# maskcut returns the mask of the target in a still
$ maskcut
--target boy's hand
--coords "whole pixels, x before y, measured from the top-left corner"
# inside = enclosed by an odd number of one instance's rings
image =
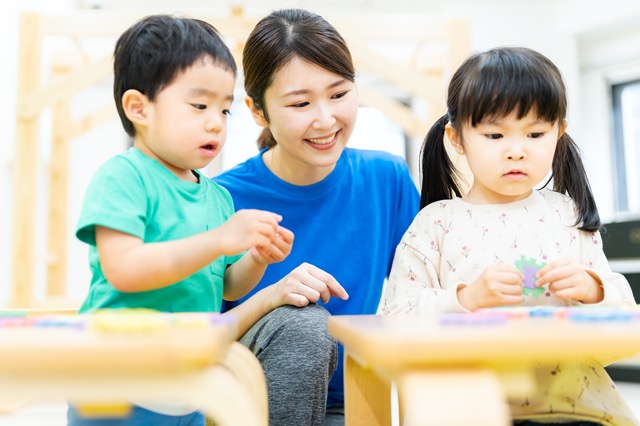
[[[553,292],[559,298],[565,300],[572,300],[584,303],[596,303],[601,301],[604,297],[604,292],[601,282],[595,277],[582,268],[576,259],[572,257],[567,257],[549,263],[538,271],[537,276],[536,286],[540,287],[548,284],[549,291]]]
[[[224,223],[219,227],[214,230],[217,243],[220,245],[222,253],[228,255],[234,255],[250,249],[252,247],[260,247],[268,251],[272,245],[278,245],[276,242],[279,229],[285,229],[278,226],[282,218],[280,215],[270,212],[259,210],[239,210]]]
[[[476,281],[469,285],[458,289],[458,299],[460,304],[468,310],[473,311],[482,308],[520,304],[523,300],[523,291],[522,284],[524,277],[522,273],[513,265],[501,264],[495,264],[486,268]]]
[[[337,297],[346,301],[349,296],[342,286],[338,283],[332,275],[313,265],[307,263],[303,263],[292,271],[286,276],[276,283],[269,287],[270,293],[269,301],[271,310],[282,305],[290,305],[301,307],[320,301],[327,303],[331,297]]]
[[[275,240],[268,247],[256,246],[250,249],[251,256],[256,263],[265,264],[277,263],[285,259],[290,253],[292,248],[294,236],[293,232],[283,227],[279,226],[276,233]]]

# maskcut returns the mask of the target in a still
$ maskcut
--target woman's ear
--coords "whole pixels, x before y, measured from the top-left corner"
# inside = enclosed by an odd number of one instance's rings
[[[264,115],[262,109],[258,108],[253,99],[249,96],[245,96],[245,102],[247,106],[250,110],[256,124],[260,126],[265,128],[269,126],[269,124]]]
[[[148,107],[150,103],[147,97],[137,90],[133,89],[128,89],[122,96],[122,107],[126,116],[132,123],[143,126],[146,125],[148,116]]]
[[[456,152],[461,155],[465,154],[461,139],[458,134],[458,133],[453,127],[450,123],[447,123],[445,127],[445,133],[446,137],[450,142]]]

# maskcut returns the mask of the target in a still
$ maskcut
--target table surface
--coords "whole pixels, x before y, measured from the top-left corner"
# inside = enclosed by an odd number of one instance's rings
[[[124,415],[131,401],[171,401],[199,408],[221,425],[245,425],[266,426],[268,422],[266,387],[261,368],[253,355],[234,341],[237,331],[237,321],[233,316],[210,313],[163,313],[140,309],[96,312],[90,315],[62,315],[15,311],[0,311],[0,398],[12,397],[41,399],[61,397],[73,402],[81,411],[95,415]]]
[[[92,315],[23,315],[18,311],[0,311],[0,373],[43,375],[49,372],[60,374],[65,372],[79,374],[86,372],[95,374],[97,366],[106,374],[115,371],[133,374],[151,374],[160,372],[194,370],[201,369],[223,358],[236,333],[236,321],[231,317],[217,314],[199,313],[168,314],[134,310],[119,312],[115,311]]]
[[[476,313],[446,314],[435,316],[405,315],[400,316],[358,315],[334,316],[329,319],[329,329],[332,335],[345,345],[350,354],[373,365],[387,369],[406,368],[413,366],[433,366],[494,365],[505,366],[512,363],[556,362],[560,359],[589,358],[605,365],[640,354],[640,309],[582,308],[516,308],[483,310]]]

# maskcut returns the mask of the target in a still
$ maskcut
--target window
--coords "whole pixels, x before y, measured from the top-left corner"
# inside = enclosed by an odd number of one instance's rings
[[[620,213],[640,213],[640,80],[612,85],[614,148],[614,167],[615,191],[614,195],[615,205],[615,210]]]

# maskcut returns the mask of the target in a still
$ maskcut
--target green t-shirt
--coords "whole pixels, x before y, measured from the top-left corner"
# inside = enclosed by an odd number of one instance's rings
[[[95,225],[103,226],[138,237],[145,243],[176,240],[197,234],[219,226],[234,213],[233,202],[228,191],[196,171],[199,177],[199,183],[186,182],[179,179],[165,167],[136,148],[132,148],[126,152],[116,156],[100,167],[88,188],[75,235],[82,241],[89,244],[89,260],[92,276],[89,292],[79,312],[88,312],[101,308],[147,308],[167,312],[219,312],[221,308],[224,272],[227,266],[239,259],[240,255],[231,257],[223,256],[185,279],[164,288],[148,291],[132,293],[120,292],[107,282],[102,271],[95,243]]]

